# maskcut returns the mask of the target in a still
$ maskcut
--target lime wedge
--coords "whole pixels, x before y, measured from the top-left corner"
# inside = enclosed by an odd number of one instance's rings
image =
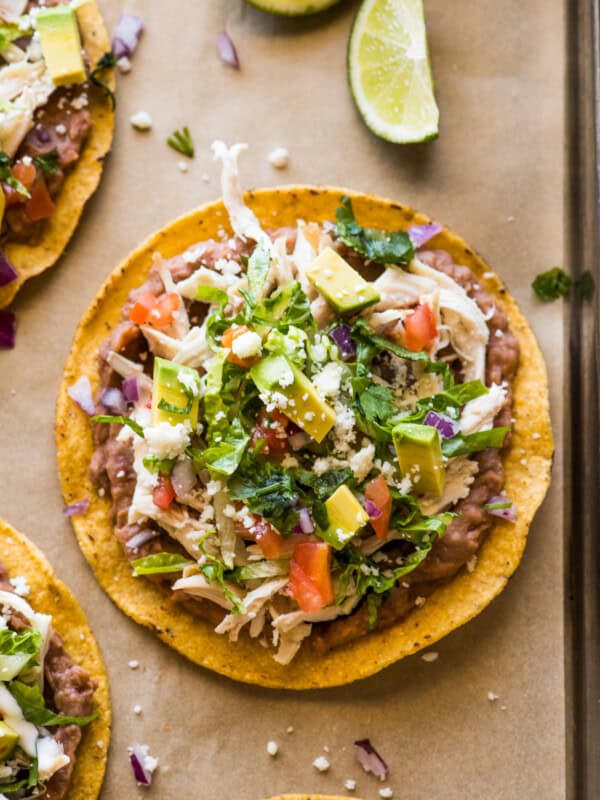
[[[422,0],[364,0],[354,22],[348,46],[348,77],[351,91],[358,108],[368,127],[377,135],[387,140],[398,143],[422,142],[438,136],[439,111],[435,100],[427,44],[423,5]]]
[[[339,0],[246,0],[247,3],[269,13],[287,16],[303,16],[313,14],[324,10],[341,1]]]

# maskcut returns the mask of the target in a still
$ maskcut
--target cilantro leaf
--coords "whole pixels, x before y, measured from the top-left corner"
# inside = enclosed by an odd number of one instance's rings
[[[284,535],[289,534],[298,522],[298,513],[296,509],[299,497],[290,474],[275,464],[267,462],[263,463],[247,457],[238,472],[228,486],[230,499],[243,501],[252,512],[265,518]]]
[[[228,424],[222,435],[216,434],[212,437],[213,441],[210,447],[203,450],[190,449],[190,453],[196,466],[200,468],[205,467],[211,471],[220,475],[231,476],[237,469],[246,450],[250,438],[243,428],[240,420],[236,418]]]
[[[52,151],[34,157],[33,161],[43,172],[49,175],[56,173],[58,166],[59,155],[58,151],[55,147]]]
[[[195,151],[192,137],[188,127],[187,126],[182,128],[182,130],[176,130],[167,140],[167,144],[176,151],[190,158],[193,158]]]
[[[357,223],[354,215],[351,200],[344,194],[341,199],[342,205],[336,209],[336,220],[335,231],[337,236],[341,241],[366,257],[376,262],[386,264],[408,264],[414,256],[414,248],[409,236],[403,231],[390,232],[371,228],[364,228]]]
[[[138,436],[143,437],[144,435],[144,430],[136,421],[128,417],[117,415],[95,415],[91,417],[91,421],[110,424],[121,424],[130,427]]]
[[[342,469],[327,471],[321,475],[317,475],[313,472],[306,470],[297,470],[294,475],[296,482],[302,486],[311,488],[319,500],[326,500],[341,486],[349,483],[353,481],[353,473],[351,469],[346,467]]]
[[[25,187],[13,174],[11,170],[11,157],[5,152],[0,150],[0,181],[4,181],[6,183],[25,199],[30,199],[31,195]]]
[[[572,285],[572,280],[568,274],[560,267],[555,267],[547,271],[537,275],[531,285],[534,292],[538,298],[544,302],[552,302],[559,298],[568,296]]]
[[[166,574],[179,571],[193,563],[186,557],[176,553],[164,552],[158,552],[132,561],[133,571],[134,578],[143,575],[162,574]]]
[[[37,685],[30,686],[18,681],[12,681],[7,687],[20,707],[24,717],[29,722],[44,727],[57,725],[76,724],[82,726],[98,718],[98,712],[82,717],[72,717],[54,713],[46,707],[42,693]]]

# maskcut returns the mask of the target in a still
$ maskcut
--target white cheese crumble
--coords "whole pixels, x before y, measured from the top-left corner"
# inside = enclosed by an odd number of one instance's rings
[[[189,169],[189,165],[186,161],[180,160],[177,164],[179,171],[183,173],[187,173]]]
[[[13,587],[16,594],[22,597],[27,597],[30,592],[30,587],[26,579],[22,576],[16,576],[10,579],[10,583]]]
[[[313,767],[320,772],[324,772],[330,769],[330,763],[328,759],[324,756],[318,756],[312,763]]]
[[[151,129],[153,124],[152,118],[148,112],[144,111],[139,111],[130,116],[130,122],[133,127],[137,130],[142,131],[147,131]]]
[[[130,660],[128,663],[129,668],[134,670],[138,668],[139,668],[139,661],[134,659],[135,660]]]
[[[385,787],[379,790],[379,796],[382,798],[392,798],[393,796],[393,790],[389,787]]]
[[[345,789],[348,791],[355,791],[357,784],[357,782],[353,779],[347,779],[344,784]]]
[[[499,695],[491,691],[490,690],[487,694],[487,699],[491,702],[495,702],[498,698],[499,700]]]
[[[439,656],[439,653],[435,651],[430,651],[421,655],[422,660],[429,663],[433,662],[437,660]]]
[[[62,136],[66,135],[67,129],[65,125],[61,123],[55,126],[55,128],[56,132],[61,136]]]
[[[190,426],[188,421],[184,424],[171,425],[167,422],[161,422],[154,426],[147,427],[144,431],[144,437],[148,445],[150,453],[161,459],[172,459],[177,457],[183,453],[190,443]]]
[[[289,162],[289,151],[284,147],[279,146],[273,149],[268,156],[268,160],[271,165],[278,169],[283,169],[287,167]]]
[[[279,748],[277,742],[273,740],[271,740],[267,742],[267,747],[266,745],[267,752],[271,757],[275,757],[277,755]]]
[[[122,74],[126,74],[130,72],[132,67],[131,62],[127,56],[123,56],[116,61],[116,65],[119,69]]]
[[[358,482],[362,482],[366,477],[372,468],[375,454],[375,449],[373,444],[367,440],[363,440],[363,446],[360,450],[349,457],[348,462]]]
[[[220,481],[216,480],[209,480],[206,486],[207,494],[211,497],[215,496],[222,489],[222,485]]]
[[[139,715],[137,716],[141,715],[142,711],[142,709],[141,705],[138,704],[133,707],[133,710],[134,714]]]
[[[334,397],[339,393],[343,371],[342,366],[334,362],[328,362],[323,369],[312,378],[312,382],[321,398],[325,399],[329,397]]]

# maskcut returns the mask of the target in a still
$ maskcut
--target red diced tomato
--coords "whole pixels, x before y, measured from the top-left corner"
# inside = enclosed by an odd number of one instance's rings
[[[305,613],[314,613],[333,602],[333,585],[331,575],[331,547],[323,542],[302,542],[295,546],[292,559],[290,563],[290,581],[288,585],[288,593],[298,604]]]
[[[256,542],[260,547],[265,558],[269,559],[280,558],[284,540],[278,530],[265,519],[256,515],[251,515],[255,521],[251,528],[247,528],[240,522],[236,522],[236,533],[246,540]]]
[[[365,497],[375,505],[381,513],[378,517],[370,518],[369,522],[376,534],[378,538],[384,540],[388,533],[392,507],[392,497],[388,486],[383,476],[379,475],[368,483],[365,489]]]
[[[25,213],[30,220],[35,221],[48,218],[54,214],[56,207],[51,197],[43,178],[39,177],[35,183],[30,189],[31,198],[25,202],[24,209]]]
[[[416,352],[424,350],[433,342],[437,335],[436,319],[430,306],[426,303],[422,303],[416,307],[414,311],[403,320],[405,335],[405,346],[412,351]]]
[[[26,189],[30,190],[37,178],[37,171],[35,166],[31,161],[28,163],[21,161],[17,161],[11,169],[12,174],[17,180],[21,182]]]
[[[166,476],[160,476],[157,484],[153,491],[153,501],[155,505],[164,510],[168,508],[176,495],[170,478]]]
[[[289,446],[288,427],[290,423],[289,419],[278,409],[268,412],[263,408],[259,413],[256,424],[251,437],[251,447],[255,445],[260,439],[264,439],[264,444],[260,452],[263,456],[279,457],[288,452]]]
[[[142,291],[137,297],[131,309],[129,317],[131,321],[132,321],[139,325],[144,324],[148,318],[151,310],[156,307],[157,299],[155,295],[148,291]]]
[[[250,330],[247,326],[243,325],[228,328],[222,335],[221,340],[222,346],[230,350],[227,356],[228,361],[246,369],[252,367],[259,360],[259,356],[255,356],[251,358],[244,359],[235,355],[231,349],[234,341],[242,335],[246,333]]]
[[[180,302],[179,294],[173,293],[165,293],[157,297],[149,291],[144,291],[138,295],[130,312],[130,320],[140,325],[147,324],[157,329],[163,329],[172,323],[175,311],[179,308]]]

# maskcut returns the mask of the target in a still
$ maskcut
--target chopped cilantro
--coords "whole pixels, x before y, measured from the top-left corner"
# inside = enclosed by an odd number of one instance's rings
[[[565,297],[569,295],[572,283],[570,276],[561,267],[554,267],[548,271],[538,274],[532,283],[532,288],[537,297],[544,302],[551,302],[561,297]]]
[[[144,431],[141,425],[134,420],[128,417],[117,415],[95,415],[91,417],[91,421],[109,424],[120,424],[125,425],[132,429],[138,436],[143,437],[144,435]]]
[[[89,76],[92,83],[102,91],[104,95],[108,98],[113,112],[116,107],[116,98],[114,93],[108,85],[99,78],[100,74],[107,69],[113,69],[116,65],[116,59],[113,53],[109,51],[103,54],[95,66],[91,71]]]
[[[6,183],[21,195],[24,199],[30,199],[31,195],[24,185],[14,176],[11,170],[11,159],[7,153],[3,151],[0,151],[0,180]]]
[[[183,127],[181,131],[177,129],[167,140],[167,144],[174,150],[190,158],[194,158],[194,145],[192,137],[188,127]]]
[[[364,228],[356,222],[350,198],[344,195],[341,199],[342,205],[336,209],[336,220],[335,231],[337,236],[342,242],[373,261],[385,264],[408,264],[414,255],[414,248],[409,236],[403,231],[390,232],[371,228]]]
[[[46,174],[51,175],[57,171],[58,167],[59,154],[57,149],[55,147],[53,150],[47,153],[36,156],[33,160],[36,165]]]

